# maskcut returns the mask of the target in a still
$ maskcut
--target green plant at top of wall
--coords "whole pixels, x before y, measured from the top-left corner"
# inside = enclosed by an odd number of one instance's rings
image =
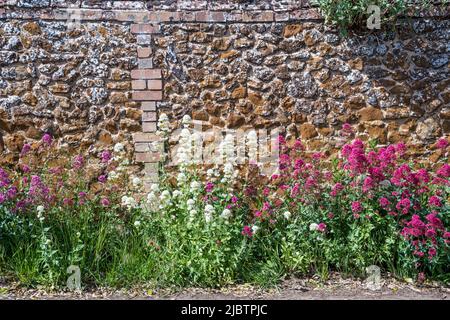
[[[432,2],[425,0],[414,1],[402,0],[314,0],[314,3],[320,7],[320,10],[326,21],[326,22],[337,26],[345,33],[351,28],[359,26],[365,26],[367,20],[371,15],[373,13],[368,10],[369,6],[374,5],[380,7],[380,19],[381,25],[389,23],[393,21],[399,16],[408,11],[418,11],[428,8]],[[442,1],[442,4],[446,4],[449,1]]]

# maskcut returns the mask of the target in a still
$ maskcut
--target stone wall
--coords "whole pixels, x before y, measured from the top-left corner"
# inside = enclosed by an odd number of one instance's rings
[[[450,133],[450,108],[449,52],[450,20],[433,21],[415,20],[397,26],[397,31],[353,34],[344,38],[335,30],[326,27],[321,23],[306,22],[302,23],[217,24],[170,24],[161,27],[161,35],[154,38],[154,64],[163,69],[164,87],[164,109],[179,120],[185,113],[214,126],[231,128],[244,127],[268,128],[283,126],[303,138],[312,150],[325,150],[335,145],[337,133],[345,121],[356,126],[361,138],[375,138],[382,144],[404,141],[422,147],[434,142],[436,138]]]
[[[433,144],[438,137],[450,135],[449,52],[450,24],[448,7],[433,7],[409,19],[403,19],[397,25],[378,32],[356,31],[344,37],[336,30],[325,25],[318,10],[305,0],[213,0],[108,1],[104,0],[0,0],[0,165],[16,161],[23,143],[37,140],[48,131],[75,152],[107,148],[118,142],[124,143],[136,163],[143,163],[149,181],[155,180],[159,155],[151,143],[159,138],[155,135],[158,113],[169,113],[173,128],[177,127],[183,115],[187,114],[207,125],[222,128],[266,128],[281,127],[302,138],[312,151],[335,151],[339,127],[346,122],[353,124],[363,139],[377,138],[380,144],[401,141],[410,142],[419,155],[433,150]]]

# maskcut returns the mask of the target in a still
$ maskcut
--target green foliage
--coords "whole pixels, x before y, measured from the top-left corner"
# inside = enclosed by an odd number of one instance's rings
[[[315,0],[314,2],[318,5],[327,23],[335,25],[345,32],[350,28],[358,26],[366,26],[366,21],[372,12],[368,13],[368,7],[371,5],[377,5],[380,9],[381,25],[394,21],[399,16],[410,10],[418,10],[427,8],[431,2],[427,0],[415,1],[415,3],[407,0]]]

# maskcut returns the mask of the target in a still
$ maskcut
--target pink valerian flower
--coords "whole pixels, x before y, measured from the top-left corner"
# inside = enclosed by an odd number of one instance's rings
[[[444,149],[448,147],[449,143],[446,138],[442,138],[438,140],[436,144],[436,147],[440,149]]]
[[[42,137],[42,142],[48,146],[50,146],[52,144],[53,140],[52,136],[49,134],[44,134],[43,139]]]
[[[294,164],[294,168],[298,170],[302,168],[305,164],[305,162],[301,159],[296,159]]]
[[[432,247],[430,248],[429,248],[428,252],[428,256],[430,260],[435,256],[436,256],[437,252],[436,248]]]
[[[379,203],[382,208],[387,208],[390,204],[389,200],[385,197],[382,197],[379,199]]]
[[[327,225],[323,222],[322,222],[318,224],[317,229],[320,232],[324,233],[326,231]]]
[[[205,188],[205,189],[207,193],[211,193],[213,191],[214,187],[214,183],[210,182],[207,182]]]
[[[446,178],[450,177],[450,165],[446,163],[447,164],[442,165],[442,167],[441,168],[437,170],[436,174],[445,178]]]
[[[78,201],[80,205],[83,205],[85,202],[87,194],[84,192],[79,192],[78,195],[79,201]]]
[[[331,192],[330,193],[331,196],[336,197],[344,188],[344,186],[340,183],[339,182],[335,184]]]
[[[290,195],[293,198],[297,197],[299,195],[300,191],[300,185],[299,183],[295,183],[293,187],[292,188]]]
[[[419,283],[423,283],[426,279],[425,273],[421,272],[419,274],[418,272],[417,280]]]
[[[368,161],[365,155],[364,145],[361,140],[356,139],[350,147],[350,150],[344,152],[348,155],[343,154],[346,159],[347,157],[347,163],[345,166],[345,168],[351,171],[355,174],[360,174],[364,172],[367,168]]]
[[[266,188],[263,189],[263,194],[265,197],[269,196],[270,192],[270,189],[266,187]]]
[[[348,123],[344,123],[342,126],[341,135],[344,136],[349,136],[353,134],[353,130],[352,126]]]
[[[5,194],[1,193],[0,194],[0,204],[4,203],[7,199],[7,196]]]
[[[101,162],[103,163],[107,163],[112,159],[112,155],[110,151],[106,150],[104,150],[101,154]]]
[[[100,202],[103,207],[108,207],[110,205],[110,201],[106,198],[102,198]]]
[[[401,156],[403,156],[406,152],[407,148],[405,144],[406,143],[401,142],[399,143],[398,144],[393,147],[395,147],[395,151]]]
[[[428,221],[428,225],[439,230],[445,230],[443,223],[437,216],[437,212],[435,211],[434,211],[426,216],[426,220]]]
[[[29,173],[31,170],[29,166],[25,164],[22,164],[20,167],[23,172],[25,173]]]
[[[253,232],[251,227],[247,225],[245,226],[244,226],[242,231],[241,232],[242,235],[249,237],[249,238],[253,236]]]
[[[300,151],[305,149],[305,148],[300,140],[296,140],[293,147],[295,149],[293,150],[298,150]]]
[[[107,179],[107,176],[105,175],[101,175],[98,177],[98,181],[101,183],[106,183]]]
[[[375,181],[369,176],[364,179],[362,190],[365,192],[367,192],[369,191],[375,187]]]
[[[231,199],[231,202],[234,204],[236,204],[238,201],[239,200],[238,197],[233,195]]]
[[[21,151],[20,156],[20,157],[24,157],[31,149],[31,145],[29,144],[24,144]]]
[[[333,219],[335,215],[333,214],[335,213],[329,212],[327,215],[327,216],[329,219]]]
[[[441,207],[442,205],[442,204],[441,200],[436,196],[434,195],[429,198],[428,203],[430,206]]]
[[[422,168],[417,171],[416,176],[419,180],[420,182],[425,184],[429,182],[430,181],[430,177],[428,171],[425,169]]]
[[[74,204],[74,203],[73,199],[69,198],[64,198],[63,200],[63,204],[67,206],[73,206]]]
[[[353,201],[351,207],[352,212],[356,214],[360,213],[363,209],[363,208],[360,202],[358,201]]]
[[[288,168],[290,166],[291,162],[290,156],[287,154],[281,154],[279,160],[279,166],[280,170],[284,170]]]
[[[7,172],[1,168],[0,169],[0,188],[3,187],[9,186],[11,183],[9,176]]]
[[[258,210],[258,211],[255,212],[254,215],[256,218],[260,218],[262,216],[262,212]]]
[[[409,198],[402,198],[396,205],[396,209],[400,211],[401,213],[406,214],[408,213],[411,207],[411,202]]]
[[[72,165],[72,167],[76,170],[80,170],[84,165],[84,159],[82,155],[77,155],[74,159]]]
[[[18,192],[18,191],[17,187],[13,186],[14,187],[9,188],[6,193],[7,197],[10,199],[14,199],[16,196]]]

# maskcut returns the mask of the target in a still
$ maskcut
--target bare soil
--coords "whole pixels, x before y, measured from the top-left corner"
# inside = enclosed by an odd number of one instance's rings
[[[217,289],[192,288],[180,290],[155,290],[143,288],[137,288],[126,290],[114,290],[102,288],[87,289],[80,293],[63,291],[52,291],[40,289],[32,289],[24,288],[16,284],[0,280],[0,300],[30,299],[35,300],[53,300],[57,299],[70,300],[161,300],[237,300],[241,299],[252,300],[266,299],[274,300],[375,300],[450,300],[450,287],[445,285],[431,282],[426,282],[420,285],[416,283],[400,281],[392,278],[383,278],[381,282],[381,288],[377,290],[370,289],[365,281],[354,279],[346,279],[338,275],[334,275],[324,282],[317,278],[301,279],[290,279],[283,282],[276,288],[264,289],[249,285],[240,285]]]

